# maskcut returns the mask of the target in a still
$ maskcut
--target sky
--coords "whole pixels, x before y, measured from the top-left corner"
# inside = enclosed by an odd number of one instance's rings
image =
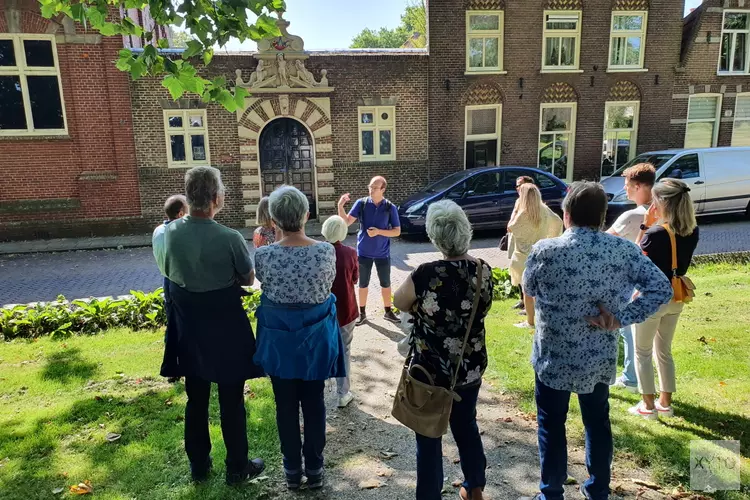
[[[288,32],[303,37],[306,50],[339,49],[349,47],[352,38],[365,28],[377,29],[381,27],[395,28],[400,22],[400,17],[407,4],[407,0],[352,0],[346,3],[339,0],[286,0],[287,8],[286,19],[292,23]],[[255,42],[246,42],[242,44],[235,40],[226,45],[226,49],[231,51],[246,50],[256,50]],[[686,0],[686,13],[701,4],[701,0]]]

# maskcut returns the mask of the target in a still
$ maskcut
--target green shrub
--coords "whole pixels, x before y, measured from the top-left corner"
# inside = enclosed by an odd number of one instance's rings
[[[166,315],[164,305],[163,290],[161,288],[149,293],[131,290],[130,296],[120,299],[108,298],[67,301],[61,294],[56,301],[31,305],[17,305],[11,308],[0,308],[0,340],[9,340],[19,338],[35,338],[46,335],[54,337],[63,337],[74,334],[94,335],[101,331],[115,327],[127,327],[134,330],[159,328],[166,324]],[[492,299],[499,300],[518,296],[518,288],[511,285],[508,270],[495,268],[493,274],[495,285]],[[251,320],[255,318],[255,313],[260,303],[261,291],[250,289],[248,295],[242,298],[243,306]]]

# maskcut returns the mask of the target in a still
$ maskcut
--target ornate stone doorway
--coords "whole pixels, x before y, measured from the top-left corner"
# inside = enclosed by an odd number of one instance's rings
[[[291,118],[277,118],[266,125],[260,136],[260,165],[261,187],[263,196],[267,196],[275,189],[284,184],[292,185],[304,193],[307,197],[310,204],[310,212],[313,218],[317,213],[315,188],[314,155],[314,147],[313,140],[306,127],[296,120]]]

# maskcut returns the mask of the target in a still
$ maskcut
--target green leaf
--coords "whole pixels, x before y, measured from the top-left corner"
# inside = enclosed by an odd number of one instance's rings
[[[218,93],[216,97],[216,101],[222,105],[226,109],[231,112],[237,111],[237,104],[232,95],[229,91],[225,89],[221,89]]]
[[[147,67],[143,61],[139,59],[134,59],[130,65],[130,69],[131,77],[135,80],[139,78],[144,75],[147,71]]]
[[[202,58],[203,60],[204,65],[209,65],[213,57],[214,53],[213,48],[208,48],[203,54]]]
[[[83,4],[78,3],[71,6],[71,14],[72,18],[82,24],[85,20],[85,8]]]
[[[119,33],[118,26],[112,23],[107,23],[103,25],[102,25],[99,30],[100,34],[104,36],[113,36]]]
[[[234,98],[237,108],[243,109],[244,107],[245,98],[250,95],[247,89],[243,87],[235,87],[235,93]]]
[[[183,54],[183,58],[186,59],[193,57],[203,52],[204,46],[200,41],[196,40],[190,40],[187,42],[187,46]]]
[[[167,88],[174,101],[181,97],[184,93],[184,88],[182,84],[179,79],[172,75],[168,75],[163,79],[162,85]]]
[[[157,44],[159,48],[164,49],[168,49],[169,47],[169,40],[165,38],[162,38],[158,40]]]
[[[116,67],[121,71],[130,71],[131,69],[131,59],[129,59],[121,58],[116,61]]]
[[[86,16],[91,24],[95,29],[101,29],[106,22],[105,15],[101,12],[95,7],[91,7],[86,10]]]

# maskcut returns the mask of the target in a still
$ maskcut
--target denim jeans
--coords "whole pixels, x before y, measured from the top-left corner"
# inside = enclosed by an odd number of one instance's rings
[[[229,384],[218,384],[218,390],[222,433],[227,453],[226,460],[226,469],[228,474],[240,472],[244,470],[248,463],[248,442],[246,430],[246,411],[244,403],[244,380]],[[209,433],[209,402],[211,387],[211,382],[195,377],[187,376],[185,380],[185,388],[188,399],[185,414],[185,447],[192,469],[197,472],[201,472],[205,469],[211,449],[211,443]]]
[[[486,484],[486,459],[481,438],[476,420],[476,406],[479,393],[480,385],[476,385],[465,389],[457,388],[456,392],[461,396],[462,401],[453,403],[450,419],[450,428],[459,451],[460,463],[464,477],[463,486],[468,490],[479,487],[483,488]],[[416,434],[417,454],[417,476],[416,499],[421,500],[440,500],[444,481],[442,442],[442,438],[431,438]]]
[[[305,472],[308,477],[318,475],[323,472],[323,452],[326,442],[326,418],[324,398],[325,381],[306,381],[295,379],[281,379],[277,377],[271,377],[276,402],[277,424],[283,459],[284,472],[288,475],[302,474],[302,457],[304,453]],[[302,409],[304,424],[304,446],[302,442],[299,421],[300,405]]]
[[[624,366],[622,374],[623,381],[626,385],[636,387],[638,384],[636,373],[635,360],[635,351],[634,336],[635,324],[621,329],[620,328],[620,333],[623,339],[624,351]]]
[[[540,489],[544,500],[563,500],[563,484],[567,477],[567,448],[565,426],[569,406],[570,392],[548,388],[536,377],[535,397],[537,406],[538,439],[541,467]],[[598,383],[591,394],[578,394],[580,408],[585,429],[586,463],[589,476],[584,485],[591,500],[607,500],[609,492],[610,472],[613,453],[612,435],[609,416],[609,385]]]

